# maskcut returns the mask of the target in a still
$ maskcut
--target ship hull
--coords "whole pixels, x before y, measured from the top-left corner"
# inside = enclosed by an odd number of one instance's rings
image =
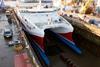
[[[35,31],[39,33],[36,33],[38,34],[34,33],[26,28],[25,29],[25,25],[23,23],[22,25],[23,29],[28,33],[30,34],[31,39],[37,43],[44,51],[45,49],[45,36],[46,38],[44,30],[42,31]],[[49,28],[49,29],[58,34],[59,34],[65,38],[69,39],[68,40],[73,42],[72,33],[73,35],[73,27],[71,26],[67,28],[62,27],[61,29],[61,27],[53,28]],[[42,35],[40,33],[44,33]],[[68,30],[68,28],[69,28],[69,29]],[[45,28],[45,30],[46,30],[46,29]],[[40,35],[39,36],[39,34],[40,34]]]
[[[45,16],[44,17],[40,16],[40,18],[45,18],[45,20],[41,19],[37,20],[39,19],[35,18],[34,19],[34,20],[30,22],[26,21],[26,19],[21,16],[22,15],[17,13],[17,15],[19,19],[20,21],[21,19],[21,23],[24,30],[29,33],[33,41],[34,41],[38,44],[39,44],[42,49],[45,50],[45,44],[44,46],[45,40],[45,30],[48,29],[49,29],[54,32],[61,35],[67,39],[71,41],[73,41],[72,36],[73,30],[74,30],[71,24],[63,18],[64,17],[59,16],[60,20],[53,21],[52,23],[46,24],[44,22],[48,23],[48,18],[43,14],[45,13],[41,14]],[[40,23],[36,24],[36,22],[38,22],[41,21]],[[35,17],[33,16],[29,18],[30,20],[30,18],[33,19],[32,17]],[[55,16],[56,18],[53,19],[55,19],[59,18]],[[36,14],[32,13],[34,14],[32,15],[38,15]],[[25,14],[25,17],[23,13],[23,15],[25,18],[26,16]],[[51,15],[50,15],[50,16],[55,17]],[[46,25],[41,25],[44,24]],[[26,18],[28,19],[28,17]]]

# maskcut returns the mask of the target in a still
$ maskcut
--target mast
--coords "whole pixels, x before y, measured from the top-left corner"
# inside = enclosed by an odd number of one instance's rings
[[[39,0],[39,4],[37,8],[40,9],[42,5],[41,4],[41,0]]]

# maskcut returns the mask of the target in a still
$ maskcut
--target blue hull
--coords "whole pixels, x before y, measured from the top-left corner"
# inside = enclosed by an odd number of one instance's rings
[[[27,34],[29,41],[30,42],[32,47],[36,53],[38,57],[38,58],[41,62],[43,67],[49,67],[50,66],[50,62],[48,58],[42,48],[35,42],[30,38],[28,32]]]
[[[50,36],[57,38],[57,40],[60,40],[58,41],[64,44],[64,45],[69,47],[75,52],[78,54],[82,54],[82,52],[75,44],[75,43],[62,36],[61,35],[54,32],[49,29],[48,29],[45,31],[49,33],[50,34],[52,35]]]

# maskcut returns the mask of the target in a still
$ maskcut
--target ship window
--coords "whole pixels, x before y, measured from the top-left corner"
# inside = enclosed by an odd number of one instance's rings
[[[50,0],[44,0],[40,2],[44,3],[52,3],[52,1]]]
[[[30,29],[32,28],[28,25],[27,24],[28,29]]]
[[[21,10],[22,13],[49,13],[58,11],[60,9],[54,9],[56,10],[48,11],[49,10],[45,11],[34,11],[36,12],[25,10]]]
[[[43,8],[48,8],[48,5],[47,5]]]
[[[40,1],[34,0],[20,0],[21,3],[38,3]]]
[[[62,21],[62,19],[59,19],[59,21]]]
[[[27,20],[25,19],[26,24],[27,22]]]
[[[25,21],[27,21],[26,18]]]
[[[54,22],[58,22],[56,19]]]
[[[35,27],[32,28],[35,29]]]

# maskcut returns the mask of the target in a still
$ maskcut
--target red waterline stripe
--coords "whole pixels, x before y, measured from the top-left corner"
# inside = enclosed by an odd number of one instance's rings
[[[58,33],[60,34],[71,41],[73,41],[73,40],[72,36],[73,32],[68,32],[70,33]]]
[[[41,37],[33,35],[32,36],[31,38],[38,44],[39,44],[40,47],[44,50],[45,49],[44,46],[44,37]]]

